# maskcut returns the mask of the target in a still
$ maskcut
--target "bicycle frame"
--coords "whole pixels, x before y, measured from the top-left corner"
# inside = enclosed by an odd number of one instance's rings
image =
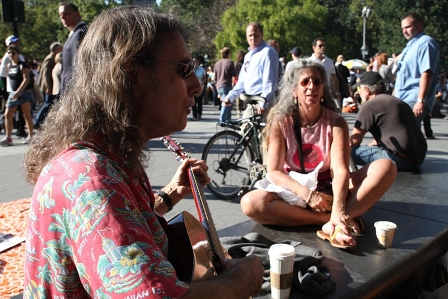
[[[257,162],[262,163],[262,157],[260,149],[260,141],[258,135],[259,131],[258,127],[262,127],[262,123],[257,119],[258,115],[253,115],[248,118],[240,119],[236,122],[231,122],[231,126],[227,125],[225,126],[225,130],[234,129],[232,130],[236,131],[234,125],[241,123],[250,127],[245,131],[242,136],[240,132],[241,138],[238,143],[237,146],[229,157],[230,160],[232,160],[237,152],[241,147],[243,143],[242,140],[246,140],[250,144],[253,137],[254,139],[255,147],[254,152],[255,150],[255,157],[254,161],[249,162]],[[237,158],[235,165],[238,165],[243,155],[243,151]]]
[[[218,124],[216,130],[216,134],[212,136],[205,146],[202,157],[211,168],[210,176],[211,180],[208,186],[209,190],[219,198],[228,199],[234,198],[253,188],[255,182],[264,177],[265,169],[262,163],[262,153],[260,149],[261,142],[259,135],[264,125],[261,115],[250,115],[250,116],[235,120],[225,124]]]

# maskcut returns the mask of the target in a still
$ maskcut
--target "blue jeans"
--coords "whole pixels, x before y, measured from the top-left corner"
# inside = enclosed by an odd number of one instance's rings
[[[37,127],[41,125],[46,117],[47,114],[50,108],[53,104],[55,96],[54,95],[44,94],[44,103],[38,113],[35,119],[34,126]]]
[[[395,153],[387,150],[381,147],[375,146],[361,146],[357,147],[351,147],[351,156],[354,163],[358,165],[365,165],[379,159],[383,158],[387,158],[395,162],[397,167],[398,171],[414,171],[418,169],[421,164],[413,164],[409,162]]]
[[[420,129],[422,121],[423,121],[424,130],[425,134],[426,137],[430,137],[433,136],[433,132],[431,126],[431,122],[430,117],[431,111],[430,109],[425,107],[422,114],[417,117],[417,121]]]
[[[226,123],[230,122],[231,118],[231,116],[232,106],[225,107],[223,104],[221,108],[219,123]],[[218,93],[220,97],[221,101],[224,100],[227,95],[232,89],[232,87],[230,86],[223,86],[218,89]]]

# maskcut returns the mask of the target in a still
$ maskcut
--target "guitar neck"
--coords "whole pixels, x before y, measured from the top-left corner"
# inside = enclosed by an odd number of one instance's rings
[[[207,232],[211,243],[212,249],[217,256],[222,260],[225,258],[225,255],[221,245],[217,231],[213,221],[209,207],[202,189],[196,176],[190,168],[190,181],[192,188],[197,210],[201,221]]]
[[[206,230],[211,247],[213,251],[219,258],[221,260],[225,259],[225,254],[221,245],[218,234],[215,227],[208,204],[204,195],[202,186],[201,186],[197,177],[194,173],[190,166],[189,172],[189,176],[190,184],[193,194],[193,196],[199,217],[199,221],[200,221]],[[161,137],[161,140],[168,149],[176,156],[176,160],[180,162],[184,159],[190,156],[184,151],[182,146],[176,141],[169,136]]]

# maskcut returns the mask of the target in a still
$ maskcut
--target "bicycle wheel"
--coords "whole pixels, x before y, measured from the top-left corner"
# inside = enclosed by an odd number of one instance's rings
[[[253,150],[247,141],[242,139],[241,135],[234,131],[221,131],[211,137],[205,146],[202,157],[209,167],[208,175],[210,176],[211,180],[207,187],[212,194],[222,199],[232,199],[238,196],[239,191],[248,187],[249,181],[249,165],[254,159],[255,155]]]

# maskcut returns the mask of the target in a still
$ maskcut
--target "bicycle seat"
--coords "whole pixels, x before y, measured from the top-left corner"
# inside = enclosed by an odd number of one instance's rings
[[[265,103],[266,101],[266,99],[260,96],[254,95],[250,95],[243,93],[239,95],[240,99],[241,100],[247,104],[258,104],[258,102],[262,102]]]

